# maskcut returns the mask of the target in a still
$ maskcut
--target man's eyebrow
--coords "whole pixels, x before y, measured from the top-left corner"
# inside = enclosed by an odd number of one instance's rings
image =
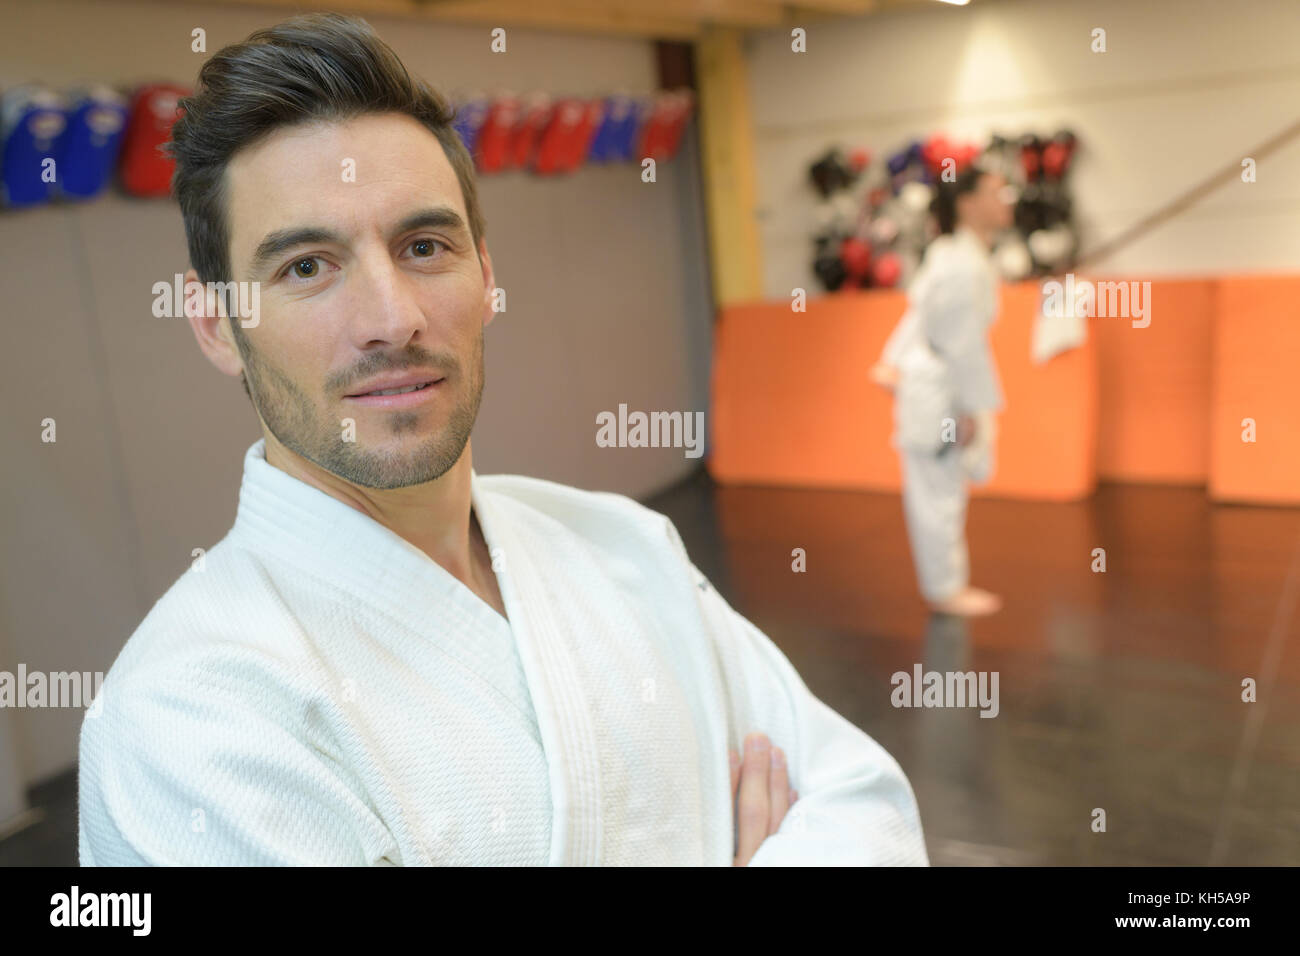
[[[323,227],[307,226],[275,231],[268,234],[258,245],[251,260],[250,272],[256,274],[286,251],[299,245],[322,243],[342,244],[343,240],[337,233]],[[422,228],[443,228],[463,233],[468,232],[465,222],[455,210],[446,205],[420,210],[408,216],[397,225],[394,235]]]
[[[321,227],[301,227],[275,231],[269,234],[259,243],[252,258],[249,271],[253,274],[258,274],[268,264],[289,249],[299,245],[313,243],[342,243],[341,237],[332,231]]]
[[[467,228],[461,216],[453,209],[447,206],[438,206],[417,211],[402,220],[394,232],[400,233],[422,228],[442,228],[467,233]]]

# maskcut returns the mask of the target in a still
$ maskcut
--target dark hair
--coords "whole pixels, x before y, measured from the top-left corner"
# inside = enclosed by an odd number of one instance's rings
[[[316,120],[347,119],[358,115],[392,112],[408,115],[423,123],[439,141],[459,181],[476,252],[485,227],[477,193],[473,160],[453,125],[455,111],[446,99],[420,79],[411,76],[393,50],[376,35],[366,20],[330,13],[297,16],[249,35],[248,40],[222,48],[201,67],[195,94],[181,100],[168,147],[177,162],[171,186],[182,210],[191,262],[201,281],[233,282],[225,199],[224,173],[231,156],[279,128]]]
[[[936,192],[931,204],[931,211],[937,220],[940,231],[945,234],[950,234],[955,230],[957,217],[957,201],[960,196],[974,192],[983,176],[989,175],[991,171],[980,167],[972,163],[960,171],[952,182],[939,181],[936,185]]]

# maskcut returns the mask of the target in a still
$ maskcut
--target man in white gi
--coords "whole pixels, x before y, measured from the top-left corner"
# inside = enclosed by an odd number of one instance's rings
[[[1012,207],[1002,175],[970,165],[951,183],[940,183],[933,206],[941,233],[927,248],[922,264],[908,288],[908,309],[887,342],[880,362],[870,372],[874,381],[895,392],[895,445],[900,450],[905,518],[920,590],[934,611],[971,617],[1000,610],[1001,598],[969,584],[969,561],[964,529],[968,497],[967,482],[986,482],[993,472],[996,414],[1003,404],[1003,396],[987,333],[998,309],[998,274],[989,250],[997,234],[1012,223]]]
[[[724,601],[692,564],[671,521],[625,497],[525,477],[476,475],[469,440],[483,388],[483,330],[493,316],[494,278],[469,155],[455,132],[447,102],[408,73],[363,21],[319,14],[288,21],[213,56],[173,130],[176,180],[193,265],[186,282],[259,282],[258,316],[238,318],[221,293],[210,294],[189,318],[201,350],[226,375],[242,375],[264,432],[247,453],[235,527],[159,600],[121,651],[81,734],[79,847],[82,864],[667,864],[672,865],[927,864],[915,796],[894,758],[811,694],[776,645]]]

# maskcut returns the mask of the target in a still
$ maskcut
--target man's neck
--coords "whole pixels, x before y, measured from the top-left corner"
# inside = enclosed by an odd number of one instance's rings
[[[475,547],[471,539],[471,485],[472,455],[469,441],[460,459],[445,473],[433,481],[396,489],[373,489],[349,482],[285,447],[264,427],[266,459],[269,464],[333,497],[366,515],[414,545],[476,593],[481,592],[483,546]]]
[[[967,233],[983,247],[991,251],[994,235],[993,230],[982,230],[967,224],[963,224],[958,227],[958,231],[963,231]]]

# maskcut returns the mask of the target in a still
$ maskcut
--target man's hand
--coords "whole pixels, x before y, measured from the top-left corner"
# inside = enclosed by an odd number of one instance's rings
[[[765,735],[756,732],[746,738],[743,765],[739,755],[729,751],[731,766],[731,789],[735,808],[738,834],[737,853],[732,866],[746,866],[766,837],[776,833],[789,807],[798,797],[797,792],[789,787],[788,771],[784,753],[778,748],[772,748]]]
[[[957,427],[957,444],[960,446],[967,446],[973,439],[977,431],[977,422],[973,415],[964,415],[958,418]]]
[[[897,386],[900,376],[899,368],[883,363],[878,363],[869,370],[869,377],[871,381],[888,391],[893,392]]]

